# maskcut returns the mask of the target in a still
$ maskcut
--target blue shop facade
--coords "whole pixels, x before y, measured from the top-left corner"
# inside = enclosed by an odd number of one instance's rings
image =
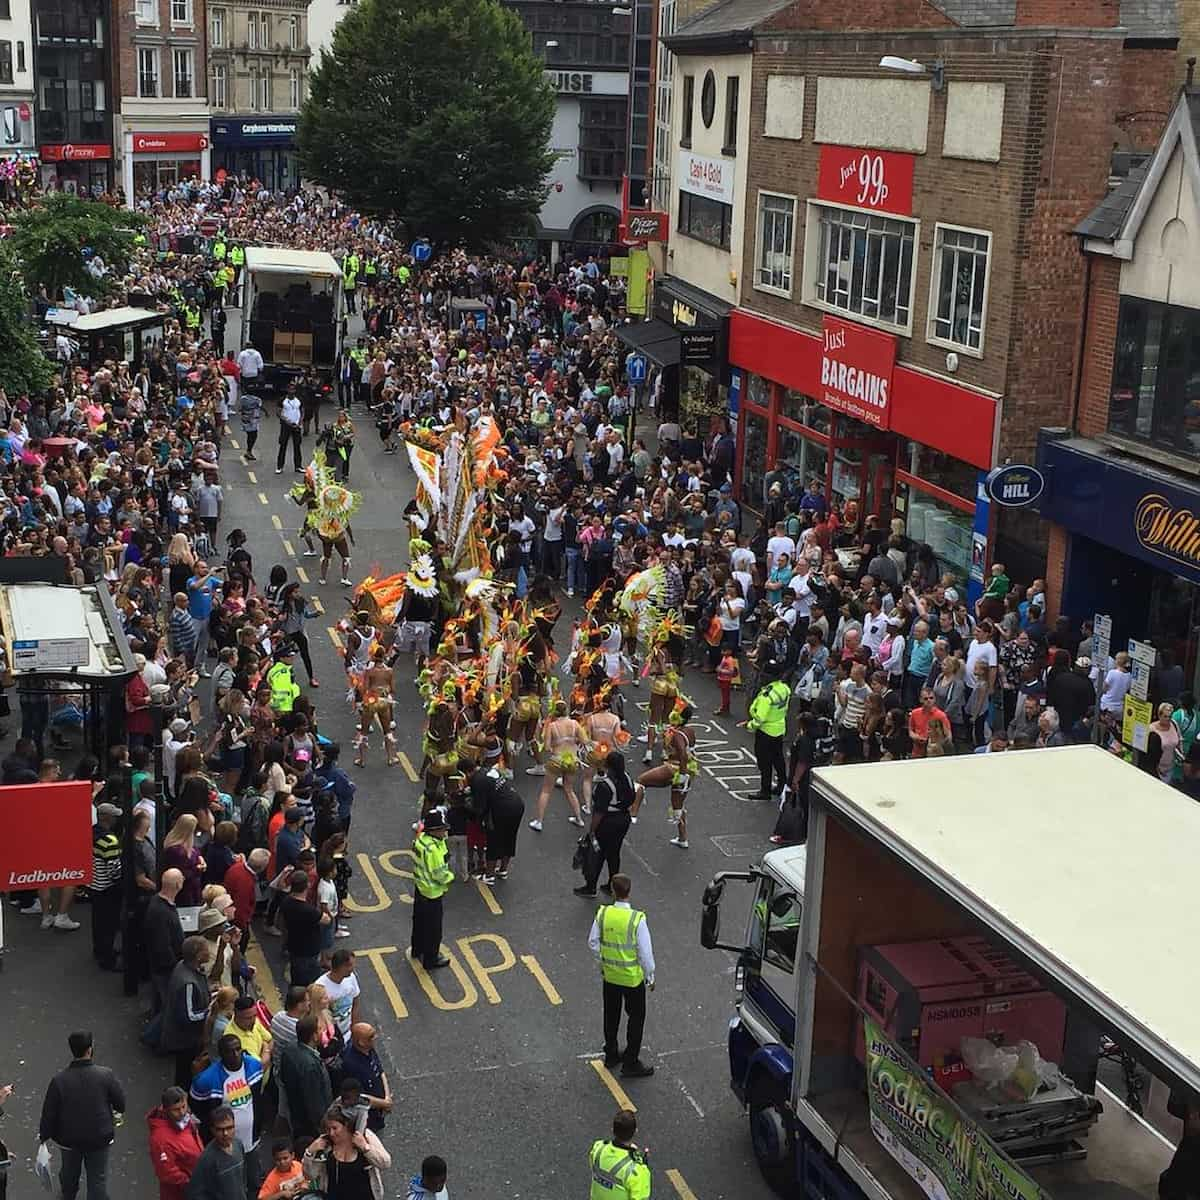
[[[297,139],[297,118],[295,114],[280,115],[262,114],[244,118],[212,118],[211,123],[212,167],[214,179],[222,169],[229,176],[246,176],[258,180],[271,190],[287,191],[298,187],[301,180]]]

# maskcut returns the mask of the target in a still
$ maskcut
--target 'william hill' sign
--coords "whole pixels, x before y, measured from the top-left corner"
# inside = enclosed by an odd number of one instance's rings
[[[1144,496],[1137,506],[1134,516],[1135,533],[1140,544],[1146,549],[1165,556],[1192,568],[1200,567],[1200,518],[1187,508],[1173,506],[1161,495],[1152,493]]]

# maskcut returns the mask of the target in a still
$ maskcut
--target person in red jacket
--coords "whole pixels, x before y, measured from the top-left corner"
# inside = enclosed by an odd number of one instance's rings
[[[224,885],[234,902],[234,923],[242,932],[241,951],[245,952],[255,908],[257,884],[266,871],[269,860],[269,851],[257,847],[246,856],[238,856],[225,873]]]
[[[196,1119],[189,1111],[186,1091],[173,1085],[162,1093],[161,1104],[147,1115],[150,1157],[159,1185],[160,1200],[186,1200],[186,1189],[196,1163],[204,1149]]]

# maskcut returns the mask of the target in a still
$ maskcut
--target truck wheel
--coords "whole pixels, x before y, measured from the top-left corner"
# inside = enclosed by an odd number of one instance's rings
[[[762,1077],[752,1085],[749,1100],[749,1114],[751,1138],[756,1161],[765,1180],[778,1195],[794,1195],[793,1145],[786,1113],[787,1095],[782,1085],[769,1077]]]

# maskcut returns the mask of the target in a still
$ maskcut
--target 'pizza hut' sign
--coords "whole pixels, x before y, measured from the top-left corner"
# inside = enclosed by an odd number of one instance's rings
[[[668,240],[669,226],[668,213],[655,211],[628,212],[626,226],[627,240],[633,242],[664,242]]]

